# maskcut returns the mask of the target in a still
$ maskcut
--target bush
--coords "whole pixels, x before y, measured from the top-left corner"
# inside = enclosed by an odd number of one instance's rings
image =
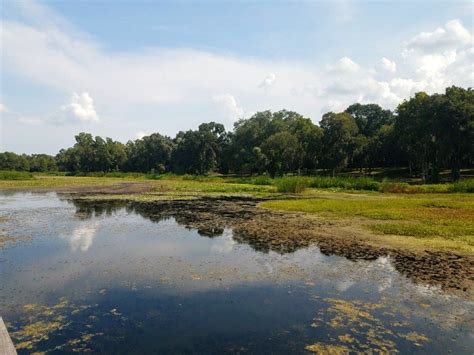
[[[384,181],[380,184],[379,189],[380,192],[401,193],[413,193],[417,192],[415,188],[411,186],[407,183],[403,183],[393,182]]]
[[[451,191],[455,192],[474,193],[474,179],[465,179],[467,180],[462,180],[452,184],[451,189]]]
[[[265,175],[261,175],[251,179],[251,183],[254,185],[270,185],[272,184],[272,180],[269,176]]]
[[[300,177],[284,177],[273,180],[278,192],[293,193],[300,193],[304,191],[310,184],[310,178]]]
[[[28,172],[16,171],[0,171],[0,180],[29,180],[34,179],[33,175],[32,174]]]
[[[380,183],[371,178],[365,177],[331,177],[317,176],[311,182],[310,186],[316,188],[337,188],[349,190],[366,190],[375,191],[379,189]]]

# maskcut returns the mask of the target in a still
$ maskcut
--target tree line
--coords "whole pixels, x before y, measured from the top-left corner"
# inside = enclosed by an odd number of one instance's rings
[[[474,160],[474,90],[453,86],[445,89],[445,93],[429,95],[421,91],[399,104],[395,111],[386,110],[375,104],[351,104],[344,112],[326,112],[318,124],[296,112],[284,110],[276,112],[266,111],[258,112],[248,119],[242,119],[236,122],[232,131],[226,131],[223,125],[213,122],[201,124],[197,130],[181,131],[173,138],[156,133],[124,144],[110,138],[94,137],[88,133],[80,133],[75,137],[76,143],[70,148],[62,149],[55,157],[43,154],[19,155],[10,152],[0,153],[0,170],[14,170],[38,172],[63,171],[75,173],[102,172],[137,172],[206,174],[212,172],[243,174],[266,174],[278,176],[289,172],[307,174],[318,169],[324,169],[334,174],[345,168],[364,169],[391,167],[408,167],[411,175],[420,175],[427,181],[438,182],[441,169],[450,168],[453,180],[459,180],[461,167],[473,167]]]

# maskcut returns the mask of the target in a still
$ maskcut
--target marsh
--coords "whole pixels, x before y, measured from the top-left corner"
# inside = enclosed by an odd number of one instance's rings
[[[470,300],[445,291],[439,286],[421,282],[398,271],[391,255],[354,259],[321,251],[317,244],[297,245],[287,248],[246,237],[236,224],[228,223],[222,218],[208,218],[202,223],[200,213],[186,213],[184,206],[153,209],[122,201],[86,201],[51,192],[41,193],[23,192],[3,194],[0,201],[2,235],[11,237],[0,250],[0,308],[19,353],[89,351],[96,353],[204,352],[209,353],[242,352],[291,352],[298,353],[337,350],[341,351],[437,352],[441,349],[468,354],[474,342],[472,317],[474,306]]]

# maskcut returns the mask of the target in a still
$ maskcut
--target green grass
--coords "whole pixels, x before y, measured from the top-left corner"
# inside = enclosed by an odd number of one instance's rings
[[[452,185],[451,191],[455,192],[474,193],[474,179],[465,179],[467,180],[462,180],[457,182],[453,184]]]
[[[274,184],[278,192],[285,193],[301,193],[309,186],[311,182],[311,178],[302,177],[298,177],[285,177],[274,179]]]
[[[30,180],[34,179],[33,175],[32,174],[28,172],[14,171],[0,171],[0,180]]]
[[[335,177],[317,176],[312,179],[310,186],[314,188],[337,188],[347,190],[362,190],[377,191],[379,187],[380,183],[371,178],[365,177]]]
[[[474,253],[474,198],[468,194],[415,194],[411,195],[389,194],[361,194],[331,193],[321,193],[321,198],[310,198],[291,200],[274,200],[261,203],[262,207],[287,211],[311,213],[327,219],[336,220],[341,219],[353,221],[354,226],[358,225],[378,235],[387,236],[386,242],[395,241],[403,245],[403,237],[412,237],[409,242],[420,246],[435,245],[437,249],[447,249]]]

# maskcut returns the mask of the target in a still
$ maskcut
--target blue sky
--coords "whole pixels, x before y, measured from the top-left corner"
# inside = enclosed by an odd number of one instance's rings
[[[0,10],[2,31],[0,35],[1,62],[0,105],[1,124],[0,151],[56,153],[60,148],[74,144],[74,134],[84,131],[125,141],[154,132],[173,135],[178,131],[196,127],[201,122],[213,120],[224,123],[229,130],[236,120],[260,110],[292,109],[318,121],[324,112],[342,110],[353,102],[375,102],[392,110],[399,101],[418,91],[439,92],[449,85],[473,86],[473,2],[395,1],[286,2],[278,1],[143,1],[71,1],[3,1]]]

